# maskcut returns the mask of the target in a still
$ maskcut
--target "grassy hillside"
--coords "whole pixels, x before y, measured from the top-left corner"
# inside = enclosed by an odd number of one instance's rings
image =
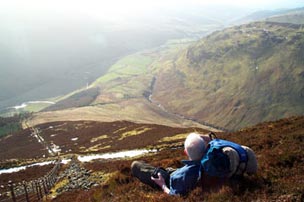
[[[272,120],[296,114],[304,114],[304,90],[303,86],[304,80],[304,31],[300,25],[265,22],[259,22],[230,28],[213,33],[189,48],[173,60],[166,64],[168,68],[160,68],[155,85],[154,98],[164,105],[169,110],[231,129],[236,129],[263,121]]]
[[[77,3],[67,7],[61,6],[62,11],[55,14],[41,5],[36,5],[40,13],[32,12],[30,7],[24,8],[23,18],[13,4],[10,9],[2,8],[7,11],[0,13],[0,62],[1,69],[0,80],[0,109],[17,105],[30,100],[43,100],[47,98],[61,96],[77,89],[85,87],[87,83],[91,83],[106,72],[110,66],[120,58],[143,50],[159,46],[168,40],[188,37],[197,39],[212,31],[222,28],[227,19],[234,19],[244,15],[249,11],[238,8],[229,8],[230,12],[225,12],[227,7],[216,6],[212,8],[190,4],[182,8],[174,3],[166,9],[157,9],[149,6],[148,12],[142,10],[132,17],[128,15],[122,18],[124,12],[112,16],[108,15],[101,15],[103,9],[107,10],[108,3],[100,7],[98,12],[91,9],[89,13],[69,9],[77,7]],[[48,27],[48,32],[41,24]],[[86,10],[85,6],[78,9]]]
[[[31,120],[31,125],[52,121],[77,120],[127,120],[136,122],[159,123],[164,122],[168,123],[172,121],[178,124],[186,120],[192,123],[196,121],[233,130],[265,121],[273,120],[294,115],[300,115],[304,113],[304,85],[304,30],[302,25],[272,22],[256,22],[215,32],[196,42],[189,40],[178,40],[172,41],[161,47],[145,51],[125,57],[112,66],[106,74],[98,79],[86,90],[75,93],[55,105],[51,105],[53,109],[65,109],[60,111],[39,113]]]
[[[163,109],[156,103],[152,103],[148,98],[152,92],[154,87],[156,73],[158,72],[159,67],[158,65],[171,60],[193,42],[191,39],[185,39],[183,40],[174,40],[170,41],[165,45],[160,47],[124,57],[112,66],[107,73],[99,78],[87,89],[83,89],[70,94],[66,96],[43,112],[37,113],[28,121],[28,125],[35,125],[43,123],[58,121],[71,121],[88,120],[106,122],[110,121],[125,120],[140,123],[154,123],[164,125],[187,127],[191,126],[209,128],[200,125],[200,124],[184,118],[173,113],[168,112]],[[166,64],[161,66],[166,69]]]
[[[273,122],[266,122],[250,128],[246,128],[235,133],[225,134],[219,135],[223,138],[237,142],[251,147],[256,153],[259,166],[258,174],[251,176],[244,176],[244,178],[233,180],[216,189],[211,189],[215,187],[207,187],[205,183],[199,186],[186,197],[178,197],[168,196],[141,183],[130,174],[130,166],[133,159],[128,159],[113,161],[96,161],[87,163],[82,166],[92,171],[92,176],[99,180],[101,185],[88,191],[78,190],[63,193],[56,198],[48,200],[57,202],[64,201],[151,201],[221,201],[294,201],[298,202],[303,201],[304,196],[303,175],[303,164],[304,152],[303,154],[304,121],[304,117],[293,117]],[[144,156],[137,159],[149,162],[156,166],[170,167],[181,167],[180,160],[183,159],[182,152],[183,148],[174,149],[170,149],[170,141],[155,155]],[[184,139],[171,140],[172,145],[179,141],[181,145]]]

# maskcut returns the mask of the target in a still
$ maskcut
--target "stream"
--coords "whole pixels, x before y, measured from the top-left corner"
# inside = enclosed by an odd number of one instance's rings
[[[27,107],[29,104],[55,104],[55,102],[47,101],[27,101],[29,102],[25,102],[20,105],[14,106],[10,108],[13,108],[17,110],[20,109]]]

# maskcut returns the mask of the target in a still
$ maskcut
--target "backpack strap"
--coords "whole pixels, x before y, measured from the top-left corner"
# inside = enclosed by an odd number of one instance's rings
[[[218,139],[215,133],[214,132],[210,132],[209,135],[210,140]]]

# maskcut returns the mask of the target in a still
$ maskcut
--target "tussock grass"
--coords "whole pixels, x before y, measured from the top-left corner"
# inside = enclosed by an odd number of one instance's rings
[[[101,135],[101,136],[94,138],[93,137],[90,141],[91,143],[104,139],[108,138],[108,135]]]
[[[122,140],[128,137],[132,136],[136,136],[141,134],[147,131],[151,130],[151,128],[149,128],[139,127],[141,128],[137,128],[131,131],[124,132],[118,140]]]

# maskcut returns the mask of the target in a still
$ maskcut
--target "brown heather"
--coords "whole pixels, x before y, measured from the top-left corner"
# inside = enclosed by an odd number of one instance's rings
[[[252,147],[256,153],[259,165],[259,170],[257,175],[247,176],[237,179],[233,179],[220,186],[214,187],[208,187],[204,184],[199,186],[185,197],[168,196],[141,183],[130,175],[130,165],[133,160],[103,161],[97,161],[85,164],[85,167],[95,172],[100,171],[108,175],[100,174],[102,181],[101,186],[87,191],[78,190],[73,192],[67,192],[58,196],[52,200],[57,202],[66,201],[82,202],[87,201],[149,201],[153,202],[160,201],[175,201],[173,202],[186,201],[245,201],[304,201],[304,175],[303,171],[304,165],[304,154],[303,150],[304,146],[304,117],[292,117],[272,122],[262,123],[253,127],[244,129],[234,133],[224,134],[219,134],[220,137],[240,143]],[[162,166],[181,167],[180,160],[183,158],[182,153],[182,148],[178,149],[170,149],[167,144],[157,155],[140,157],[136,160],[144,160],[150,162],[156,166]]]

